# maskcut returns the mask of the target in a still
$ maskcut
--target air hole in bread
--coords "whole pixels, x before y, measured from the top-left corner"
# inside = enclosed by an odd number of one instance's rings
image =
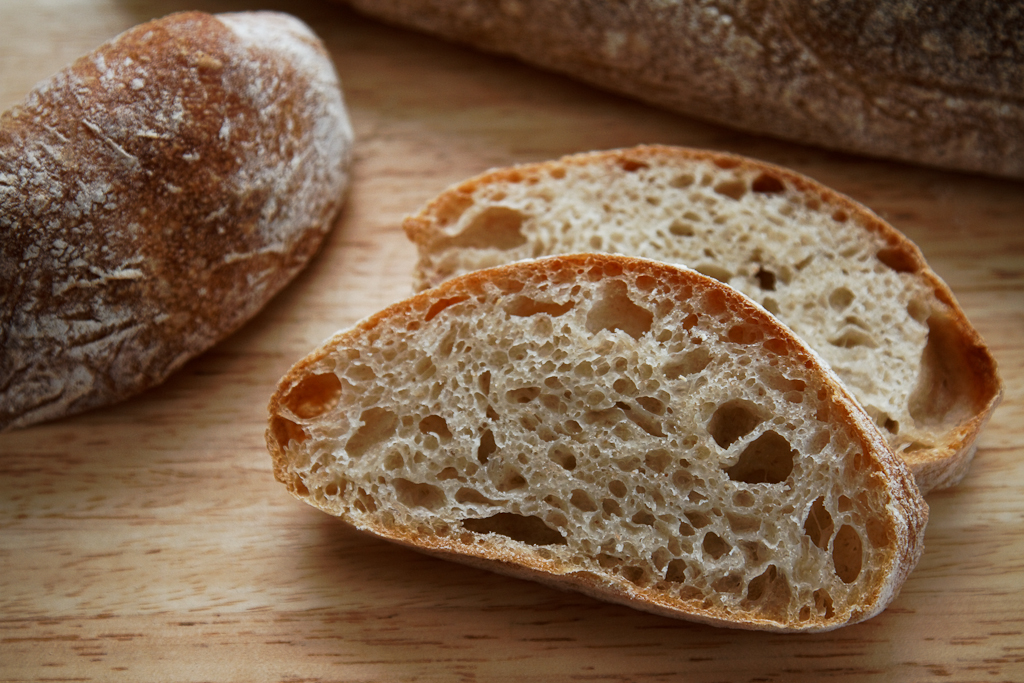
[[[873,348],[877,348],[877,342],[871,334],[864,330],[853,326],[847,326],[837,335],[829,338],[828,342],[835,347],[849,349],[860,347]]]
[[[400,502],[410,507],[420,507],[436,511],[447,503],[447,497],[442,488],[426,483],[418,483],[402,478],[394,478],[393,485]]]
[[[445,240],[443,244],[444,248],[465,248],[510,250],[525,245],[528,239],[521,232],[525,216],[522,212],[505,206],[491,205],[476,215],[460,233]]]
[[[598,506],[591,496],[585,491],[581,489],[575,489],[571,492],[569,501],[571,505],[584,512],[593,512],[597,510]]]
[[[733,399],[722,404],[716,409],[709,422],[707,428],[717,444],[723,448],[727,448],[741,438],[752,432],[766,417],[763,409],[751,402],[743,399]]]
[[[827,619],[833,618],[834,614],[833,601],[828,591],[822,588],[814,591],[813,596],[815,603],[815,610],[818,615]]]
[[[574,307],[574,302],[570,301],[563,304],[559,304],[552,302],[541,302],[526,296],[518,296],[505,306],[505,310],[512,316],[525,317],[541,314],[546,314],[552,317],[558,317],[565,314]]]
[[[385,470],[390,471],[399,470],[405,466],[404,458],[400,453],[395,451],[388,454],[385,458],[383,463]]]
[[[680,173],[672,178],[669,182],[670,186],[677,189],[682,189],[691,186],[696,180],[694,175],[690,173]]]
[[[733,496],[733,503],[740,507],[752,507],[757,502],[755,497],[749,490],[738,490]]]
[[[714,532],[709,532],[704,535],[702,546],[705,553],[715,560],[719,559],[731,550],[731,545]]]
[[[907,305],[908,314],[918,323],[925,324],[931,312],[930,306],[926,303],[918,298],[913,298]]]
[[[386,441],[395,433],[398,426],[398,418],[394,413],[382,408],[375,407],[363,411],[360,416],[361,426],[345,445],[345,449],[352,457],[357,458]]]
[[[792,596],[787,576],[774,565],[769,565],[766,570],[749,582],[747,586],[746,598],[748,602],[756,604],[759,611],[767,615],[780,618],[784,617]]]
[[[824,497],[819,497],[812,504],[804,524],[804,532],[810,539],[813,544],[819,548],[825,549],[832,535],[834,527],[833,518],[824,505]]]
[[[692,526],[696,529],[700,529],[707,526],[711,523],[711,519],[708,514],[700,511],[690,510],[684,512],[684,515]]]
[[[746,182],[741,179],[735,179],[733,180],[727,180],[719,183],[714,186],[714,191],[719,194],[730,198],[734,200],[739,200],[747,193],[748,189]]]
[[[431,305],[426,314],[424,320],[429,321],[431,320],[444,310],[454,305],[467,300],[469,296],[458,296],[439,300]]]
[[[725,470],[731,480],[749,484],[757,484],[761,483],[776,484],[785,481],[793,471],[795,451],[786,439],[775,431],[769,430],[749,444],[742,452],[736,464]]]
[[[694,266],[694,270],[714,279],[727,284],[734,274],[731,271],[717,264],[711,263],[703,263],[698,265]]]
[[[752,182],[751,189],[757,193],[762,193],[775,194],[784,192],[786,187],[783,181],[776,176],[768,173],[763,172]]]
[[[661,438],[665,437],[660,422],[644,411],[633,410],[630,406],[619,401],[616,406],[624,415],[629,420],[645,432],[653,436]]]
[[[477,450],[477,458],[480,463],[484,464],[488,461],[489,457],[497,451],[496,443],[492,431],[488,429],[482,433]]]
[[[888,546],[891,541],[890,535],[885,522],[873,517],[867,521],[866,528],[869,541],[873,547],[880,548]]]
[[[643,169],[649,168],[649,164],[639,160],[627,158],[622,158],[617,161],[619,165],[625,172],[634,172]]]
[[[562,445],[556,445],[550,450],[549,455],[550,459],[566,470],[571,471],[575,470],[577,466],[577,460],[575,454],[566,447]]]
[[[314,418],[332,409],[338,404],[342,391],[342,383],[334,373],[329,372],[321,374],[309,375],[289,391],[283,402],[284,406],[296,416],[302,419]]]
[[[627,491],[627,487],[622,481],[618,480],[611,480],[608,485],[609,491],[614,495],[621,498],[626,495]]]
[[[453,479],[459,479],[460,475],[459,471],[454,467],[444,467],[436,476],[439,481],[445,481]]]
[[[504,493],[520,489],[526,488],[527,484],[527,480],[518,469],[507,465],[501,469],[501,474],[495,485],[498,491]]]
[[[762,330],[758,325],[754,324],[741,323],[730,327],[728,333],[728,340],[734,343],[746,345],[761,342],[764,338],[764,334]]]
[[[849,307],[855,299],[854,293],[848,288],[842,286],[833,290],[830,294],[828,300],[830,306],[837,311],[842,311]]]
[[[635,513],[631,519],[632,522],[636,524],[644,525],[653,527],[658,519],[649,511],[644,510]]]
[[[671,553],[665,547],[659,547],[651,554],[651,562],[658,571],[663,571],[671,559]]]
[[[837,209],[832,215],[833,220],[837,222],[842,223],[846,222],[849,218],[847,212],[841,209]]]
[[[677,237],[692,237],[696,234],[694,226],[688,223],[678,219],[674,219],[670,224],[668,229],[670,234]]]
[[[729,523],[731,531],[739,535],[757,532],[761,527],[761,521],[758,517],[747,515],[741,515],[734,513],[726,513],[726,517]]]
[[[656,449],[648,452],[645,456],[644,461],[647,468],[656,473],[660,474],[665,472],[672,463],[672,454],[667,451],[662,449]]]
[[[419,428],[422,433],[432,433],[438,436],[441,440],[445,441],[451,439],[452,435],[445,420],[441,416],[435,415],[429,415],[420,421]]]
[[[532,386],[527,386],[507,391],[505,397],[508,402],[515,404],[529,403],[538,397],[542,391],[540,387]]]
[[[674,559],[668,562],[664,576],[664,580],[676,583],[683,583],[687,580],[685,575],[686,565],[685,561],[681,559]]]
[[[712,359],[712,354],[706,347],[699,347],[686,353],[681,357],[665,366],[663,371],[667,379],[674,380],[682,376],[692,375],[703,371],[710,363]]]
[[[853,582],[859,575],[862,567],[863,555],[862,539],[855,529],[849,525],[843,525],[836,534],[833,543],[833,561],[836,573],[843,582],[848,584]]]
[[[594,303],[587,316],[586,326],[588,331],[593,334],[603,330],[620,330],[637,339],[650,330],[653,320],[653,314],[646,309],[633,303],[629,297],[626,283],[619,280],[611,280],[602,289],[601,298]]]
[[[955,322],[945,316],[934,314],[927,319],[929,333],[921,361],[921,371],[916,385],[909,399],[909,412],[916,424],[931,426],[958,422],[975,412],[982,406],[973,404],[981,403],[972,373],[976,365],[970,349],[964,347]]]
[[[767,291],[774,291],[776,287],[776,275],[771,271],[766,269],[762,266],[759,266],[754,276],[760,289]]]
[[[497,534],[525,544],[536,546],[557,545],[566,545],[566,540],[560,532],[550,527],[540,517],[503,512],[486,518],[472,519],[466,519],[462,521],[463,528],[478,534]]]
[[[293,421],[276,414],[271,421],[271,433],[276,442],[283,448],[287,447],[290,440],[300,444],[309,439],[308,435],[302,427]]]
[[[880,249],[876,254],[877,258],[885,265],[889,268],[898,273],[915,273],[920,270],[920,263],[913,253],[908,250],[897,247]]]
[[[609,498],[603,498],[601,507],[606,516],[616,517],[620,517],[624,514],[621,506],[616,500]]]
[[[497,506],[502,504],[502,501],[493,500],[485,496],[477,490],[469,487],[462,487],[455,493],[455,502],[462,504],[472,504]]]

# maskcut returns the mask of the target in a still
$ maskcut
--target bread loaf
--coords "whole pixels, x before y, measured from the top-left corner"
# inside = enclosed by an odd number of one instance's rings
[[[300,20],[278,13],[203,14],[192,11],[143,24],[106,43],[36,87],[23,102],[0,118],[0,428],[18,427],[108,404],[150,387],[249,319],[306,264],[331,226],[343,201],[352,135],[334,66],[316,36]]]
[[[908,471],[832,373],[788,329],[737,291],[699,273],[653,261],[610,255],[584,254],[527,261],[463,275],[388,308],[327,341],[285,375],[271,401],[267,441],[276,475],[294,495],[363,531],[452,559],[554,584],[666,615],[733,627],[785,631],[827,630],[871,617],[888,605],[921,553],[927,509]]]
[[[496,170],[452,187],[405,221],[405,229],[420,251],[416,274],[418,287],[434,285],[453,275],[509,261],[548,254],[593,251],[617,252],[687,265],[740,289],[786,323],[830,364],[885,433],[892,448],[908,462],[923,492],[953,485],[964,477],[974,452],[977,435],[1000,400],[1001,390],[994,360],[948,288],[928,266],[917,247],[865,207],[809,179],[778,167],[737,156],[671,147],[644,147],[574,156],[557,161]]]
[[[1018,3],[989,0],[967,3],[934,3],[923,0],[818,0],[810,3],[799,0],[636,0],[598,3],[575,0],[345,0],[366,14],[506,55],[702,119],[752,132],[832,149],[947,168],[1024,178],[1024,109],[1019,96],[1024,77],[1024,15]]]

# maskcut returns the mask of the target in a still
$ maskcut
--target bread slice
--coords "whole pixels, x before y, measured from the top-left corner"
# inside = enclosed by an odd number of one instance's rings
[[[538,259],[467,274],[390,307],[330,339],[285,375],[270,403],[267,440],[276,476],[294,495],[368,533],[452,559],[546,582],[666,615],[733,627],[785,631],[827,630],[869,618],[891,601],[921,554],[927,508],[909,472],[833,374],[785,326],[737,291],[693,271],[650,260],[611,255],[584,254]]]
[[[352,133],[334,65],[316,35],[298,19],[281,13],[259,12],[216,15],[188,11],[137,26],[95,49],[32,90],[22,103],[0,117],[0,429],[21,427],[113,403],[158,384],[190,359],[240,327],[305,266],[337,218],[347,185]]]
[[[616,252],[684,264],[738,288],[785,322],[831,365],[887,436],[890,446],[908,462],[923,492],[952,486],[963,478],[973,455],[977,436],[1000,400],[1001,389],[994,360],[944,282],[929,268],[917,246],[863,206],[803,176],[781,168],[738,156],[679,148],[654,146],[578,155],[555,161],[492,171],[448,189],[405,223],[405,229],[420,251],[416,274],[418,288],[434,285],[453,275],[526,257],[584,251]]]

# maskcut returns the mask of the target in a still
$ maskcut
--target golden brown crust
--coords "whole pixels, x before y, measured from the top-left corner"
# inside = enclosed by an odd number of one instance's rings
[[[297,364],[283,377],[269,404],[270,426],[265,435],[277,477],[295,496],[336,516],[364,532],[438,556],[520,578],[529,579],[667,616],[736,628],[781,631],[822,631],[866,619],[878,613],[892,600],[921,555],[928,510],[907,468],[888,448],[881,434],[823,362],[772,316],[732,288],[692,271],[653,261],[617,255],[577,254],[547,257],[468,273],[392,305],[337,334]],[[523,281],[523,273],[531,268],[556,281],[567,273],[595,267],[627,270],[649,276],[671,288],[698,287],[701,291],[718,290],[739,319],[754,321],[767,334],[785,346],[784,356],[821,374],[823,383],[828,389],[832,419],[850,426],[861,450],[868,455],[873,473],[872,485],[884,490],[895,536],[890,544],[885,579],[860,598],[860,608],[834,617],[814,616],[798,624],[786,624],[754,614],[740,617],[706,605],[699,600],[681,600],[651,588],[608,579],[578,568],[505,546],[482,544],[466,545],[416,529],[351,516],[346,510],[321,505],[297,474],[285,446],[294,438],[307,439],[305,432],[288,433],[285,400],[309,376],[323,371],[323,362],[339,349],[357,348],[360,339],[375,339],[382,329],[401,329],[420,319],[438,303],[479,294],[487,285],[508,292],[509,284]]]
[[[0,271],[6,286],[0,305],[3,354],[0,360],[0,428],[23,426],[117,401],[158,383],[187,360],[230,333],[257,312],[314,254],[339,210],[345,185],[351,132],[333,65],[317,39],[298,19],[275,13],[248,13],[217,16],[190,11],[138,26],[97,48],[34,89],[21,104],[0,117]]]
[[[435,253],[444,247],[448,228],[472,205],[474,193],[482,188],[508,183],[538,183],[550,178],[552,173],[570,166],[627,168],[632,164],[655,163],[669,165],[695,161],[708,162],[724,169],[746,169],[752,174],[764,173],[778,179],[806,197],[816,197],[823,205],[839,209],[855,219],[844,224],[859,226],[884,241],[897,256],[899,271],[913,274],[944,308],[942,329],[946,347],[964,365],[953,374],[961,379],[955,390],[969,397],[970,415],[944,437],[944,441],[932,447],[906,451],[904,457],[923,492],[949,487],[959,482],[966,473],[974,454],[978,435],[1001,400],[1002,390],[995,362],[984,341],[963,312],[949,287],[929,266],[917,245],[866,207],[846,196],[794,171],[772,164],[732,154],[670,146],[651,145],[579,154],[551,161],[527,164],[492,170],[453,186],[432,200],[419,212],[406,218],[403,227],[422,255]],[[421,258],[413,275],[420,287],[438,283],[439,278]]]
[[[652,103],[734,128],[828,148],[940,167],[1024,178],[1024,111],[1019,102],[1019,85],[1024,79],[1024,18],[1014,4],[992,0],[971,4],[834,0],[810,3],[793,0],[718,0],[702,3],[662,0],[596,4],[583,1],[514,0],[495,4],[489,0],[344,0],[364,13],[510,56]]]

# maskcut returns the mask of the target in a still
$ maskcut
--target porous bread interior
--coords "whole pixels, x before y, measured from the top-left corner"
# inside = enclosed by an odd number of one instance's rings
[[[849,421],[840,418],[819,366],[762,322],[770,318],[746,303],[744,314],[719,286],[709,292],[598,264],[542,276],[527,270],[519,277],[415,301],[406,314],[339,337],[278,396],[269,436],[283,455],[277,474],[297,495],[357,526],[431,547],[432,538],[465,554],[510,560],[559,575],[584,571],[621,591],[689,612],[793,626],[838,624],[867,616],[892,568],[896,539],[886,488],[877,483],[877,466]]]
[[[985,410],[994,393],[985,391],[966,360],[949,305],[937,296],[935,284],[917,273],[926,266],[912,245],[868,224],[880,222],[836,193],[816,191],[784,174],[729,159],[646,152],[630,157],[627,149],[621,154],[593,154],[494,174],[477,183],[468,182],[425,211],[435,232],[421,241],[417,275],[419,287],[433,285],[457,274],[524,258],[575,252],[615,252],[686,265],[739,289],[785,322],[836,371],[885,435],[891,448],[910,463],[924,492],[936,484],[951,485],[964,475],[969,457],[958,458],[962,426]]]

